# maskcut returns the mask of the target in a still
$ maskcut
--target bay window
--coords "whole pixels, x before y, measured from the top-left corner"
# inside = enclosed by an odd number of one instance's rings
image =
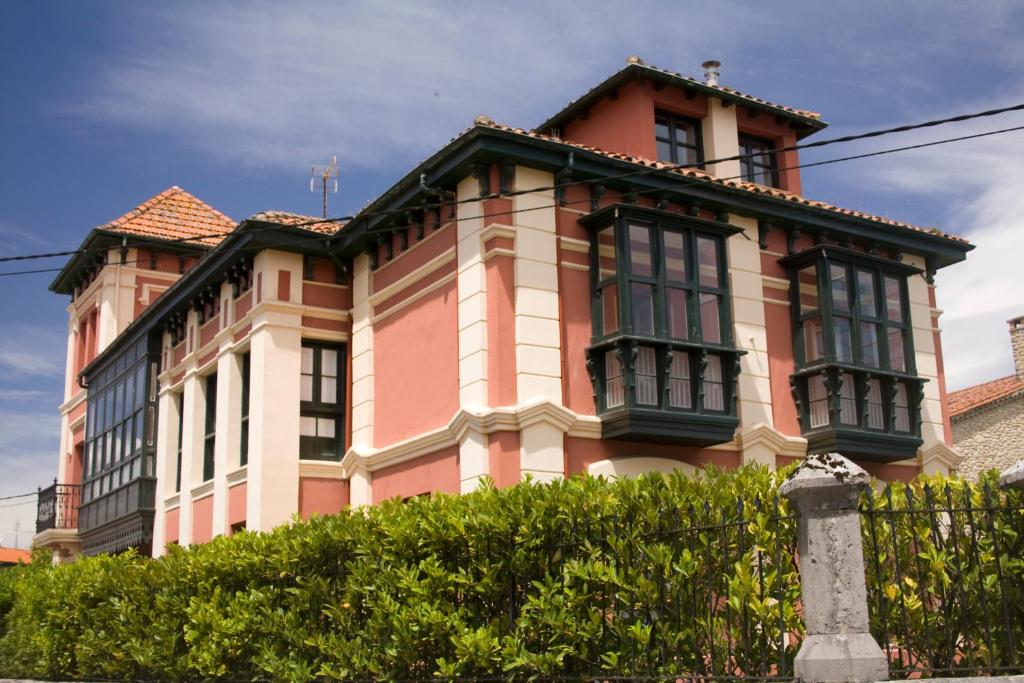
[[[581,220],[590,231],[593,337],[587,355],[604,436],[703,445],[730,441],[737,425],[735,399],[739,354],[732,344],[725,238],[738,231],[729,224],[629,205],[617,205],[594,213]]]
[[[919,415],[923,381],[916,376],[907,293],[907,278],[921,273],[917,269],[892,260],[833,245],[820,245],[781,260],[790,271],[796,369],[790,380],[804,436],[808,439],[810,452],[835,451],[866,459],[886,461],[912,457],[920,444]]]

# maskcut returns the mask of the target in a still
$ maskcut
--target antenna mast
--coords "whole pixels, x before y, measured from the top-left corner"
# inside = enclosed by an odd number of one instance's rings
[[[338,182],[339,170],[336,155],[333,155],[329,164],[322,166],[315,166],[311,167],[310,187],[311,192],[322,191],[322,199],[323,203],[322,207],[324,219],[328,217],[328,193],[336,194],[338,190]]]

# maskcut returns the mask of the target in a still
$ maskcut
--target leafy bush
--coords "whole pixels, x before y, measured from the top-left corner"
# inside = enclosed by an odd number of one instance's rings
[[[799,589],[793,557],[795,522],[773,498],[783,475],[754,467],[727,472],[711,468],[694,477],[655,475],[616,483],[587,478],[399,502],[296,523],[265,533],[244,533],[185,550],[175,547],[156,561],[131,554],[91,557],[58,567],[36,565],[0,585],[0,613],[12,601],[0,640],[0,675],[19,677],[140,678],[171,680],[226,677],[304,681],[316,678],[427,678],[441,676],[566,674],[579,672],[744,671],[767,673],[794,654],[793,642],[782,635],[802,629],[795,607]]]

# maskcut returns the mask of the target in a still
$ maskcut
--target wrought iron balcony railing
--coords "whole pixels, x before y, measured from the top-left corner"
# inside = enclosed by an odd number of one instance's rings
[[[73,484],[58,484],[55,479],[53,484],[45,489],[39,489],[38,498],[36,532],[40,533],[51,529],[76,529],[78,524],[78,515],[81,498],[81,485]]]

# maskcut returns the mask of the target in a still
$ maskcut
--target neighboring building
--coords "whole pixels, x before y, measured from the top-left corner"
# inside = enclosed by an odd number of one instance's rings
[[[274,211],[249,217],[143,311],[86,365],[68,364],[88,389],[85,431],[82,469],[62,469],[61,483],[84,477],[79,529],[85,552],[201,542],[245,528],[265,531],[292,518],[435,491],[466,492],[489,476],[499,486],[589,472],[619,475],[640,471],[757,462],[774,468],[812,452],[838,449],[886,480],[956,466],[948,422],[933,279],[936,270],[964,259],[972,245],[950,235],[800,197],[799,157],[789,147],[827,125],[818,116],[651,67],[632,57],[624,68],[531,132],[502,126],[483,116],[344,225]]]
[[[949,393],[949,402],[952,427],[955,447],[963,459],[959,470],[965,475],[973,478],[990,469],[1004,470],[1024,458],[1024,315],[1008,321],[1016,374]]]
[[[21,564],[27,564],[31,562],[31,552],[26,550],[0,547],[0,569]]]

